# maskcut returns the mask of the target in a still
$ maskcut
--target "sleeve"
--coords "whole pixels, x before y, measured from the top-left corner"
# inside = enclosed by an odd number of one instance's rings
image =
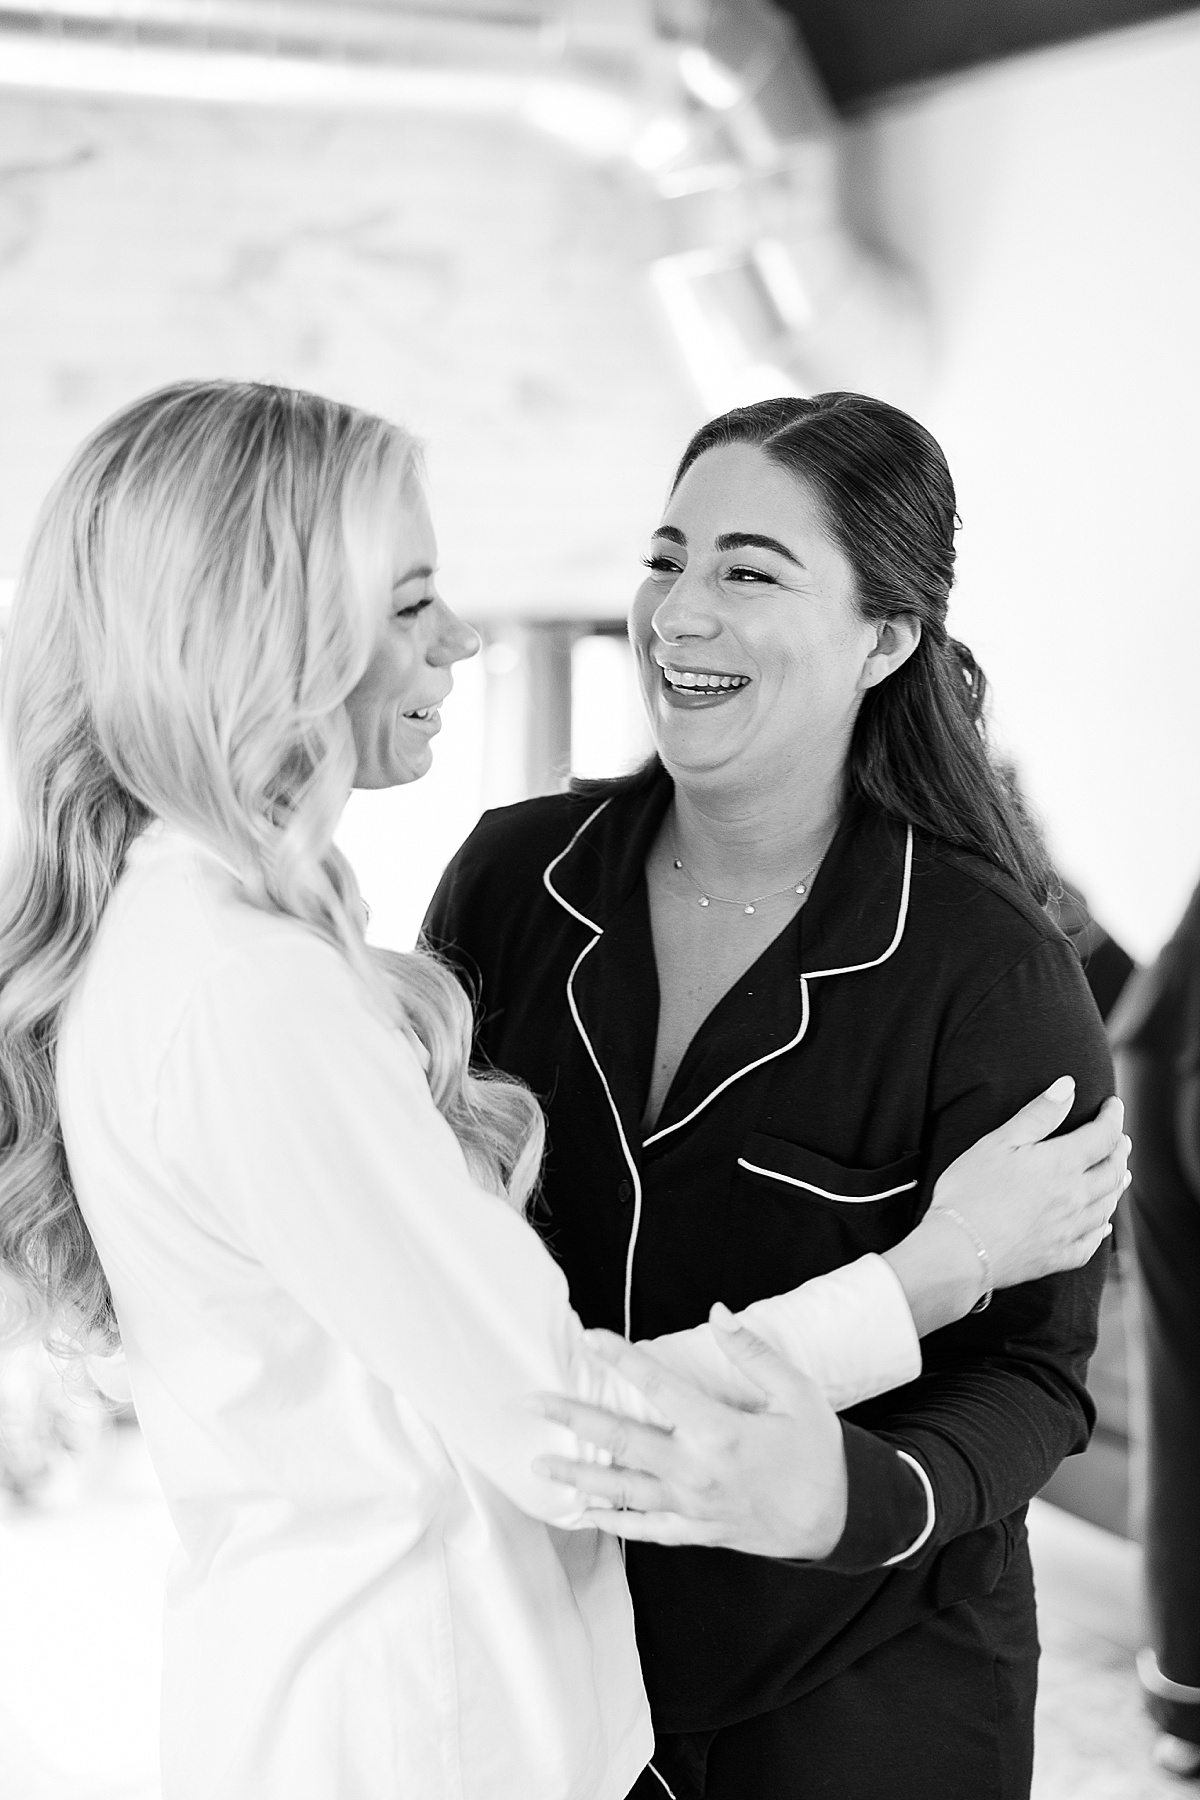
[[[1037,1494],[1065,1455],[1084,1449],[1096,1415],[1085,1385],[1108,1258],[1107,1244],[1085,1268],[996,1292],[990,1306],[924,1339],[924,1372],[919,1379],[859,1408],[843,1424],[849,1476],[849,1507],[844,1537],[822,1566],[850,1573],[880,1567],[1004,1518]],[[939,1174],[964,1150],[1015,1112],[1030,1095],[1066,1071],[1076,1078],[1076,1101],[1064,1131],[1092,1117],[1113,1088],[1112,1068],[1102,1025],[1073,950],[1061,940],[1045,940],[1016,960],[950,1032],[937,1061],[924,1150],[926,1203]]]
[[[376,1014],[357,977],[331,947],[301,934],[236,955],[200,983],[161,1070],[155,1119],[159,1148],[185,1200],[209,1228],[220,1230],[263,1267],[324,1331],[422,1412],[451,1446],[528,1513],[562,1527],[578,1524],[586,1502],[570,1490],[533,1474],[530,1464],[540,1452],[576,1453],[574,1436],[524,1409],[533,1390],[561,1391],[642,1418],[653,1415],[635,1388],[584,1352],[580,1322],[570,1307],[565,1278],[530,1226],[504,1201],[474,1184],[452,1131],[434,1105],[422,1070],[403,1033]]]
[[[736,1317],[818,1386],[838,1412],[915,1379],[922,1369],[921,1346],[903,1287],[888,1263],[881,1256],[866,1255],[854,1263],[812,1279],[789,1292],[753,1303]],[[648,1341],[642,1345],[673,1371],[695,1381],[713,1395],[736,1404],[760,1397],[758,1391],[723,1354],[708,1324]]]

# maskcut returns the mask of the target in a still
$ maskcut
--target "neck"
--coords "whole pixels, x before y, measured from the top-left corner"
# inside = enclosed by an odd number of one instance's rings
[[[677,853],[696,878],[733,897],[780,888],[806,877],[825,853],[837,827],[843,799],[843,771],[841,767],[806,781],[801,777],[778,787],[753,791],[688,783],[687,775],[675,775],[675,792],[670,822]]]

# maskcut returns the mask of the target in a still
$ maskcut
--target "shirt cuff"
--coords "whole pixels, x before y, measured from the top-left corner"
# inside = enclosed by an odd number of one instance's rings
[[[923,1486],[927,1508],[925,1524],[915,1540],[897,1554],[888,1558],[883,1566],[889,1567],[906,1560],[921,1550],[932,1534],[936,1519],[935,1500],[931,1481],[923,1466],[908,1453],[898,1449],[895,1454],[916,1472]]]
[[[809,1280],[795,1290],[750,1304],[738,1318],[794,1366],[812,1378],[838,1412],[918,1378],[922,1367],[920,1342],[902,1284],[887,1261],[879,1255],[866,1255],[850,1265]]]
[[[842,1429],[847,1471],[847,1516],[843,1533],[834,1549],[816,1565],[839,1573],[858,1574],[892,1566],[916,1554],[931,1537],[935,1521],[933,1489],[926,1472],[914,1458],[874,1434],[842,1420]]]

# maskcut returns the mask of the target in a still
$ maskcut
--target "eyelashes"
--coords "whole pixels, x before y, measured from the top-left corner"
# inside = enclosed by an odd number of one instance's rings
[[[764,571],[747,565],[736,565],[724,571],[722,579],[744,585],[759,583],[766,585],[776,585],[775,578]],[[682,571],[680,565],[669,557],[646,555],[640,559],[644,567],[653,574],[668,575],[679,575]]]

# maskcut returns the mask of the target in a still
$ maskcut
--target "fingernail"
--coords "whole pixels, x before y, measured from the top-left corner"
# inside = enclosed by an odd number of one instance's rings
[[[715,1301],[710,1309],[710,1322],[715,1323],[725,1330],[731,1331],[737,1329],[737,1323],[727,1306],[722,1301]]]
[[[1045,1091],[1045,1096],[1055,1101],[1061,1100],[1074,1091],[1075,1085],[1074,1078],[1068,1074],[1056,1079]]]
[[[1110,1222],[1106,1224],[1103,1235],[1106,1238],[1112,1235],[1113,1231],[1113,1224]]]
[[[1121,1141],[1123,1145],[1127,1156],[1133,1149],[1133,1143],[1131,1137],[1127,1134],[1123,1134]]]
[[[1133,1177],[1131,1172],[1127,1170],[1124,1177],[1123,1186],[1123,1191],[1131,1185]]]

